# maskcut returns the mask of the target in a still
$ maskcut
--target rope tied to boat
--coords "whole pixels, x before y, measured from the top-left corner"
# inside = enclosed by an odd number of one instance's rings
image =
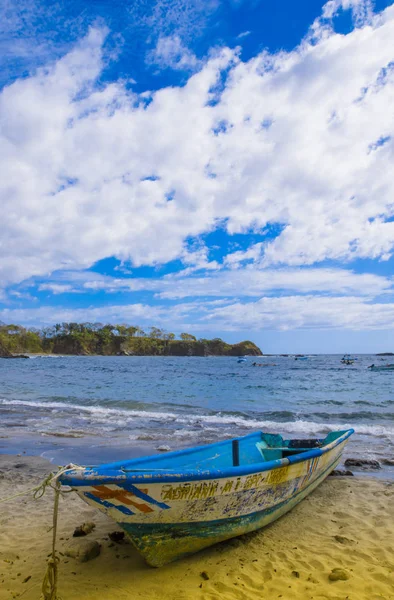
[[[48,487],[52,488],[55,494],[54,499],[52,534],[52,549],[51,554],[47,561],[47,566],[42,585],[42,592],[41,596],[42,600],[62,600],[57,594],[58,572],[58,564],[60,560],[56,553],[56,544],[58,517],[59,499],[61,495],[71,492],[75,490],[61,490],[61,485],[58,479],[66,472],[72,470],[84,470],[84,468],[78,465],[70,464],[65,467],[59,467],[58,471],[49,473],[42,482],[41,484],[23,492],[15,494],[6,498],[0,499],[0,504],[25,495],[32,493],[34,500],[37,500],[43,497]]]
[[[60,560],[56,553],[56,545],[59,499],[61,494],[72,492],[74,490],[61,491],[61,485],[59,481],[60,476],[66,472],[72,470],[84,470],[84,468],[74,464],[70,464],[54,473],[49,474],[48,476],[36,490],[34,494],[34,499],[39,499],[44,495],[48,486],[52,488],[55,494],[54,501],[52,535],[52,550],[51,555],[48,559],[47,566],[42,585],[42,600],[62,600],[57,594],[58,574],[58,564]]]
[[[58,564],[60,560],[56,553],[57,521],[58,523],[58,510],[60,493],[60,483],[56,478],[54,491],[55,493],[53,515],[52,540],[52,552],[47,561],[47,566],[42,585],[42,596],[43,600],[60,600],[57,594],[58,572]],[[47,486],[50,485],[52,488],[51,480],[49,483],[43,484],[43,490],[40,497],[44,494]]]

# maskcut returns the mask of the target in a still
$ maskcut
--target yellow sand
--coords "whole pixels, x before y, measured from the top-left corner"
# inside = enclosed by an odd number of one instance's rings
[[[63,600],[120,600],[151,599],[176,600],[197,599],[212,600],[221,598],[232,600],[262,599],[307,600],[312,599],[371,600],[394,599],[394,484],[368,478],[330,478],[290,513],[263,530],[213,547],[189,558],[159,569],[148,568],[130,544],[111,544],[106,535],[119,528],[113,522],[86,505],[74,494],[68,494],[60,507],[58,550],[64,552],[75,527],[93,519],[97,528],[84,539],[97,539],[102,546],[101,555],[87,563],[79,563],[75,559],[63,557],[59,567],[59,594]],[[21,597],[25,600],[38,600],[47,557],[51,547],[52,494],[48,493],[42,500],[20,499],[0,505],[0,600],[8,600]],[[49,464],[38,458],[0,456],[0,498],[32,486],[48,471]],[[344,568],[350,579],[331,582],[328,576],[334,568]]]

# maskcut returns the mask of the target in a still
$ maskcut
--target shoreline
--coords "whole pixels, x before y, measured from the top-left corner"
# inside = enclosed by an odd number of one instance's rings
[[[60,503],[57,548],[61,558],[59,566],[59,595],[68,600],[92,600],[101,597],[107,600],[150,600],[155,597],[171,600],[213,599],[254,600],[259,597],[303,600],[348,598],[360,600],[394,599],[394,562],[392,556],[394,532],[394,483],[363,477],[330,477],[309,496],[285,516],[262,530],[219,544],[192,556],[159,569],[149,568],[129,543],[112,543],[107,534],[120,529],[113,521],[87,505],[74,494],[66,494]],[[30,496],[15,499],[2,505],[0,544],[0,600],[9,600],[23,595],[24,600],[36,600],[39,596],[47,556],[51,547],[51,534],[48,530],[52,521],[53,495],[48,492],[42,499],[34,501]],[[40,457],[0,455],[0,499],[40,483],[53,465]],[[85,564],[64,555],[75,528],[88,520],[94,522],[97,527],[82,540],[96,540],[101,546],[101,555]],[[344,569],[348,580],[330,581],[329,574],[336,568]]]
[[[130,440],[122,436],[117,438],[101,437],[96,434],[79,434],[59,432],[39,432],[28,435],[23,433],[8,435],[0,435],[0,456],[27,456],[47,460],[53,465],[64,465],[70,463],[89,465],[95,465],[159,454],[168,451],[176,451],[192,446],[185,442],[168,445],[167,441],[162,442],[150,440]],[[349,443],[346,452],[337,468],[343,470],[351,471],[354,476],[364,479],[373,479],[394,481],[394,459],[380,458],[380,468],[375,468],[368,466],[345,466],[344,461],[356,454],[358,460],[364,458],[357,453],[351,453]],[[205,444],[195,444],[200,446]]]

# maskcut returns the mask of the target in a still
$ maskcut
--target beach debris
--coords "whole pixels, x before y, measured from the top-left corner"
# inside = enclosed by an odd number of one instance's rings
[[[207,572],[206,571],[202,571],[200,574],[201,577],[205,580],[209,580],[210,578]]]
[[[170,446],[166,445],[162,445],[156,448],[157,451],[167,452],[171,450]]]
[[[330,476],[354,476],[353,472],[349,470],[343,470],[335,469],[337,470],[333,470],[330,474]]]
[[[344,463],[345,467],[359,467],[365,469],[380,469],[381,467],[380,463],[376,460],[372,459],[362,459],[348,458],[350,459],[346,459]]]
[[[32,576],[30,575],[26,577],[25,577],[22,582],[22,583],[26,583],[30,580]]]
[[[328,576],[328,577],[330,581],[347,580],[349,579],[349,575],[344,569],[340,568],[334,568]]]
[[[125,540],[125,533],[122,531],[115,531],[110,533],[109,532],[108,536],[110,540],[116,543],[123,543]]]
[[[300,578],[300,574],[299,572],[294,570],[295,571],[292,571],[291,575],[297,578]]]
[[[88,523],[84,523],[80,526],[76,527],[73,533],[73,537],[82,537],[87,535],[93,531],[96,525],[92,522],[86,522]]]
[[[95,558],[100,555],[101,549],[101,545],[96,541],[83,540],[85,541],[74,542],[67,547],[64,553],[66,557],[67,556],[75,559],[82,563],[87,562]]]
[[[354,540],[352,540],[343,536],[337,535],[335,535],[334,538],[336,541],[340,543],[345,545],[354,543]]]

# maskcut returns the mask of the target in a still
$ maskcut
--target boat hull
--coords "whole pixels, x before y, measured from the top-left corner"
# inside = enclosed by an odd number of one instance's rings
[[[153,567],[160,567],[174,561],[188,556],[217,543],[255,531],[264,527],[271,523],[288,512],[317,487],[326,477],[329,473],[324,473],[293,497],[274,506],[244,516],[216,521],[197,523],[173,524],[165,526],[133,525],[126,523],[119,523],[126,533],[133,544],[143,556],[148,564]],[[330,470],[336,467],[335,463]]]
[[[168,480],[151,482],[147,480],[129,482],[125,481],[87,486],[75,489],[84,500],[112,517],[126,533],[134,545],[144,557],[149,565],[159,567],[224,540],[262,528],[286,513],[317,487],[339,463],[347,439],[325,452],[311,451],[311,457],[303,460],[288,458],[285,465],[244,475],[201,480]]]

